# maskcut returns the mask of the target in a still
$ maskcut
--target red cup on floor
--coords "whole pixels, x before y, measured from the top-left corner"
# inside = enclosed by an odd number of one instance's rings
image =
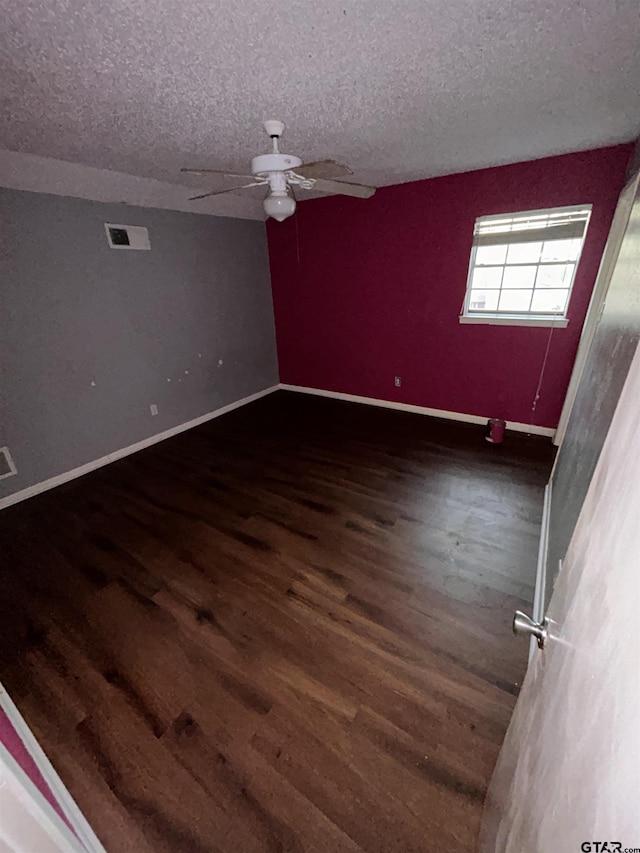
[[[503,442],[506,425],[506,421],[496,418],[490,418],[487,423],[487,429],[485,438],[488,442],[498,444]]]

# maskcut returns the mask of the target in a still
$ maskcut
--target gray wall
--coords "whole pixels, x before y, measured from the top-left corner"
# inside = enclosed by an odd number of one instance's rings
[[[100,457],[278,383],[278,370],[265,229],[263,223],[89,201],[0,189],[0,446],[8,445],[19,473],[0,482],[0,498]],[[113,250],[107,244],[104,222],[147,226],[152,251]],[[156,402],[159,415],[152,418],[148,407]]]
[[[548,604],[558,572],[558,561],[564,559],[626,379],[640,339],[640,191],[637,191],[628,224],[608,289],[605,303],[588,356],[553,472],[550,510],[545,595]]]

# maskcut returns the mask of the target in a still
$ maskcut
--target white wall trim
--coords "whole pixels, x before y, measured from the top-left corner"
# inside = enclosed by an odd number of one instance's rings
[[[600,264],[584,323],[576,356],[554,440],[554,444],[561,445],[567,428],[569,419],[595,335],[602,313],[619,254],[626,231],[634,201],[640,181],[640,162],[620,194]],[[636,152],[640,151],[640,143],[636,143]]]
[[[39,494],[143,449],[250,403],[280,389],[381,407],[474,424],[485,424],[490,416],[486,415],[474,415],[384,400],[308,387],[280,383],[270,387],[187,422],[181,424],[100,458],[31,486],[0,499],[0,510]],[[555,432],[553,428],[508,421],[506,429],[553,438]]]
[[[3,849],[20,850],[42,849],[45,845],[47,850],[65,853],[86,853],[86,848],[80,843],[71,830],[5,747],[0,742],[0,813],[5,814],[0,824],[0,839]]]
[[[145,448],[239,408],[278,390],[279,385],[274,385],[187,422],[178,425],[160,433],[153,435],[127,447],[120,449],[100,458],[31,486],[0,499],[0,510],[67,482]]]
[[[37,767],[48,786],[82,846],[89,853],[107,853],[62,781],[9,695],[0,682],[0,705]],[[7,754],[0,754],[6,768],[16,776],[32,799],[46,817],[64,833],[66,829],[53,809],[31,781],[23,777],[23,772],[18,773]],[[76,850],[75,844],[71,844],[69,849]]]
[[[474,415],[397,402],[314,388],[280,383],[279,388],[285,390],[332,398],[347,401],[420,414],[435,417],[476,424],[485,424],[491,415]],[[555,429],[551,428],[511,421],[507,421],[507,429],[520,432],[550,437],[555,434]]]
[[[564,317],[559,317],[521,316],[489,315],[491,314],[482,315],[478,314],[476,315],[464,314],[459,316],[459,323],[464,324],[497,325],[513,326],[567,328],[569,323],[568,319]]]

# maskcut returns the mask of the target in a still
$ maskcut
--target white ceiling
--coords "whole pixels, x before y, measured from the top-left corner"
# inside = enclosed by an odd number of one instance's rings
[[[0,0],[0,148],[177,184],[208,188],[209,181],[180,175],[180,166],[206,166],[246,172],[250,158],[266,147],[261,121],[272,116],[287,122],[284,148],[308,161],[330,157],[350,164],[355,180],[380,186],[630,140],[640,133],[640,3],[636,0],[288,0],[284,2],[260,0]],[[195,202],[186,209],[204,210]]]

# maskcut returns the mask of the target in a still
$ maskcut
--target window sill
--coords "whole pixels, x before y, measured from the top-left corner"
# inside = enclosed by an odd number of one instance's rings
[[[465,324],[502,325],[513,326],[567,328],[569,321],[566,317],[533,316],[497,315],[486,314],[488,315],[462,315],[458,318],[460,323]]]

